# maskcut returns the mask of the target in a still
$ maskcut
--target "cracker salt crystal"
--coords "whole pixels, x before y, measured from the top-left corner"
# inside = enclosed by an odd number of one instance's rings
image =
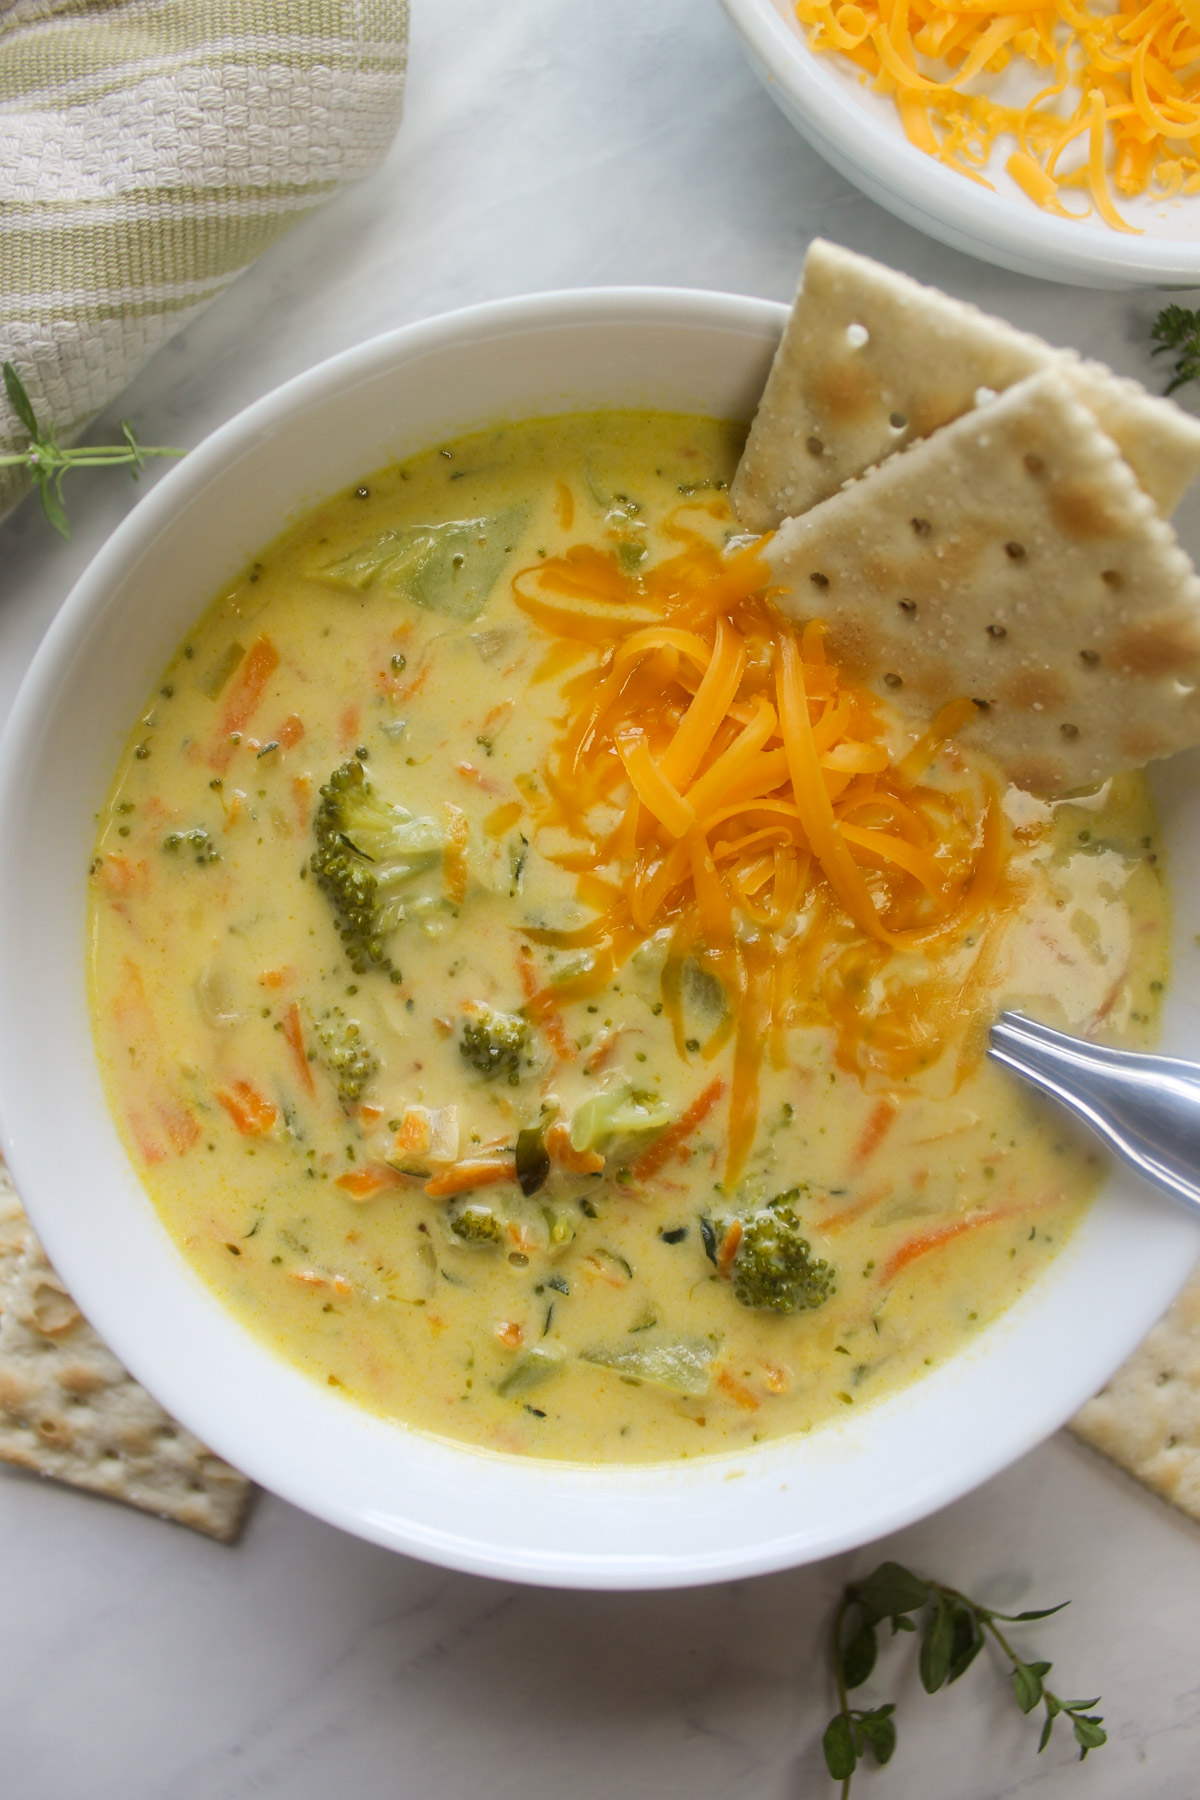
[[[1070,1423],[1070,1430],[1156,1492],[1200,1521],[1200,1274],[1196,1272],[1164,1318],[1097,1397],[1085,1405]]]
[[[20,1205],[7,1170],[0,1163],[0,1461],[139,1507],[231,1543],[239,1533],[253,1489],[249,1481],[174,1422],[123,1368],[80,1313],[48,1261]]]
[[[747,528],[762,532],[810,508],[892,453],[950,423],[989,397],[1042,370],[1056,369],[1121,449],[1139,481],[1166,517],[1200,468],[1200,421],[1095,362],[1088,362],[860,255],[817,238],[809,248],[793,312],[782,339],[730,494],[735,511]]]
[[[965,741],[991,755],[1016,784],[1044,796],[1079,789],[1200,740],[1200,579],[1118,450],[1056,372],[1028,378],[781,528],[766,548],[783,611],[828,621],[830,652],[846,670],[921,724],[957,695],[980,704]]]

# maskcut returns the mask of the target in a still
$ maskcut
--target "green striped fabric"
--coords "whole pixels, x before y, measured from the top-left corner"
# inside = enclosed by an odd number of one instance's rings
[[[0,0],[0,357],[15,364],[39,414],[70,442],[157,349],[289,226],[380,161],[399,122],[406,57],[408,0]],[[0,450],[20,449],[26,436],[0,391]],[[0,470],[0,514],[21,496],[24,476]]]

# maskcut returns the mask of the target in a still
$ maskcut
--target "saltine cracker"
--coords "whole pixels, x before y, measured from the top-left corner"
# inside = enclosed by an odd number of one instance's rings
[[[730,493],[734,510],[746,528],[760,533],[804,512],[897,451],[950,423],[987,399],[1038,372],[1055,369],[1114,440],[1162,515],[1167,517],[1200,467],[1200,423],[1170,401],[1151,396],[1136,382],[1119,378],[1099,362],[1084,362],[1072,351],[1057,349],[974,307],[819,238],[810,245],[793,311],[779,347]]]
[[[168,1416],[129,1375],[81,1314],[48,1261],[21,1207],[7,1170],[0,1164],[0,1461],[127,1503],[230,1543],[237,1537],[253,1490],[250,1482]]]
[[[957,694],[973,698],[978,708],[963,741],[990,754],[1014,783],[1042,795],[1071,792],[1200,740],[1200,579],[1115,446],[1055,372],[1027,379],[781,528],[766,547],[779,606],[793,617],[827,620],[830,652],[845,670],[921,724]]]

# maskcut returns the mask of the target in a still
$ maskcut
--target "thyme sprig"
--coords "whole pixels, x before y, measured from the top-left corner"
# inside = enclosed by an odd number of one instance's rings
[[[1081,1759],[1107,1741],[1100,1716],[1090,1712],[1099,1699],[1064,1700],[1044,1684],[1052,1665],[1045,1661],[1025,1662],[996,1623],[1023,1623],[1051,1617],[1067,1604],[1009,1615],[981,1605],[950,1586],[915,1575],[895,1562],[885,1562],[863,1581],[847,1585],[837,1608],[832,1626],[832,1657],[839,1709],[824,1732],[823,1746],[828,1773],[842,1784],[842,1800],[847,1800],[856,1766],[868,1748],[879,1765],[888,1763],[896,1746],[895,1706],[890,1703],[867,1709],[850,1707],[849,1692],[866,1682],[876,1664],[878,1627],[888,1620],[893,1632],[911,1632],[920,1637],[919,1670],[923,1687],[931,1694],[961,1678],[989,1637],[1008,1660],[1015,1699],[1023,1714],[1042,1706],[1046,1712],[1037,1750],[1044,1751],[1059,1715],[1071,1720]]]
[[[1156,341],[1155,356],[1168,352],[1175,352],[1174,375],[1164,392],[1169,395],[1186,383],[1200,378],[1200,309],[1190,309],[1173,303],[1161,310],[1151,330],[1151,337]]]
[[[65,448],[58,444],[52,425],[42,427],[22,381],[11,361],[3,362],[3,382],[10,404],[31,439],[23,450],[0,453],[0,467],[23,467],[30,473],[38,487],[43,509],[51,525],[65,538],[71,537],[61,490],[67,469],[110,465],[129,466],[134,479],[150,457],[180,457],[186,453],[180,449],[140,445],[128,420],[121,422],[122,444]]]

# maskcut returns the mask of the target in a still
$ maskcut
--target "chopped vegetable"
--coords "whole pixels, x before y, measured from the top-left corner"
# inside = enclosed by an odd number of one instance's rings
[[[337,1178],[335,1185],[355,1200],[362,1202],[373,1198],[378,1194],[397,1185],[398,1178],[395,1172],[385,1165],[368,1165],[345,1173]]]
[[[298,1004],[294,1002],[286,1010],[280,1023],[280,1028],[289,1047],[300,1083],[305,1093],[311,1096],[316,1090],[304,1038],[303,1024]]]
[[[427,916],[445,905],[437,890],[419,878],[440,869],[445,846],[444,832],[434,819],[417,817],[379,795],[356,758],[335,769],[321,791],[313,826],[316,843],[309,865],[333,906],[347,958],[356,974],[377,968],[398,982],[401,978],[385,948],[389,937],[408,919]]]
[[[563,1352],[540,1347],[536,1347],[522,1352],[502,1380],[496,1384],[496,1392],[504,1397],[522,1394],[542,1384],[560,1371],[565,1360]]]
[[[425,1183],[425,1192],[435,1198],[443,1198],[478,1187],[504,1181],[516,1181],[517,1177],[515,1159],[508,1155],[463,1160]]]
[[[685,1339],[648,1342],[643,1339],[636,1345],[596,1346],[580,1352],[581,1360],[613,1369],[621,1374],[690,1396],[701,1396],[708,1392],[715,1349],[711,1344],[702,1340]]]
[[[203,827],[196,827],[184,832],[170,832],[163,840],[162,849],[169,853],[177,853],[183,850],[190,854],[198,865],[203,866],[219,861],[219,854],[207,829]]]
[[[515,1166],[517,1179],[523,1193],[530,1197],[543,1186],[550,1172],[551,1164],[546,1146],[544,1130],[540,1127],[524,1128],[518,1134],[515,1150]]]
[[[358,1102],[379,1068],[378,1059],[363,1037],[359,1022],[346,1016],[340,1007],[334,1006],[326,1011],[315,1024],[320,1060],[335,1082],[339,1101],[347,1110]]]
[[[732,1280],[735,1299],[748,1308],[786,1313],[815,1309],[825,1303],[835,1291],[835,1274],[829,1264],[815,1256],[794,1208],[801,1195],[795,1188],[774,1198],[767,1206],[728,1222],[714,1258],[719,1273]]]
[[[270,637],[260,636],[251,646],[238,670],[223,711],[209,761],[218,770],[224,769],[232,759],[236,746],[234,740],[245,728],[260,704],[268,682],[279,665],[279,652]]]
[[[576,1152],[571,1143],[571,1129],[564,1121],[556,1121],[546,1132],[546,1146],[551,1158],[570,1174],[599,1174],[605,1169],[606,1156],[593,1151]]]
[[[502,1220],[492,1209],[472,1202],[448,1217],[448,1229],[464,1244],[479,1247],[495,1247],[501,1244],[504,1234]]]
[[[356,592],[378,585],[403,596],[418,606],[447,615],[459,622],[471,622],[481,614],[525,523],[529,507],[517,504],[493,515],[387,532],[345,556],[323,566],[319,572],[325,579]]]
[[[217,1091],[217,1099],[233,1121],[238,1131],[247,1136],[264,1135],[273,1129],[279,1118],[279,1110],[272,1102],[259,1093],[249,1081],[238,1079]]]
[[[639,1157],[633,1168],[634,1179],[640,1182],[648,1181],[675,1155],[684,1150],[687,1140],[696,1130],[724,1093],[726,1084],[719,1077],[709,1084],[673,1125],[664,1130],[654,1143]]]
[[[529,1031],[527,1023],[519,1017],[494,1010],[481,1004],[474,1007],[463,1022],[459,1046],[462,1056],[471,1067],[489,1079],[504,1075],[509,1085],[517,1085],[521,1077],[523,1056],[528,1044]]]
[[[595,1094],[575,1109],[570,1126],[570,1146],[576,1154],[598,1151],[608,1153],[616,1149],[632,1154],[646,1139],[664,1131],[671,1122],[672,1112],[657,1094],[624,1083],[618,1087]]]
[[[387,1161],[394,1167],[407,1172],[429,1174],[437,1166],[453,1164],[458,1159],[460,1138],[457,1106],[450,1105],[442,1108],[411,1106],[405,1109],[387,1155]]]

